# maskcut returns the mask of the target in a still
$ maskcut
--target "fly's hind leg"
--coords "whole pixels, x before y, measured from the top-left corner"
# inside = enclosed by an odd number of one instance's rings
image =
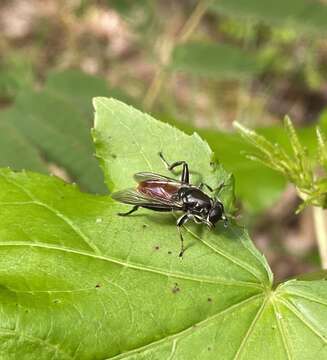
[[[127,216],[138,210],[139,206],[135,205],[137,206],[135,206],[129,211],[125,213],[118,213],[119,216]]]
[[[187,162],[183,160],[181,161],[177,161],[171,164],[169,164],[162,154],[162,152],[159,152],[159,155],[162,160],[166,166],[169,171],[173,172],[173,169],[176,167],[183,165],[182,173],[181,178],[181,182],[187,184],[189,184],[189,170]]]
[[[183,225],[192,218],[192,215],[188,214],[184,214],[178,219],[176,224],[180,237],[181,251],[180,249],[179,257],[182,257],[185,250],[184,247],[184,240],[181,231],[181,226]]]

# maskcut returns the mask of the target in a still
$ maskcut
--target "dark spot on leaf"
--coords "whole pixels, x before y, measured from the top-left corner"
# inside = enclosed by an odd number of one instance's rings
[[[155,247],[155,250],[159,250],[160,248],[157,244]]]
[[[30,310],[25,310],[25,313],[28,313],[29,311]]]
[[[208,302],[212,302],[212,298],[209,297],[207,300]]]
[[[95,286],[96,288],[100,288],[102,286],[100,284],[96,284]]]
[[[144,229],[148,227],[146,226],[148,225],[144,224],[142,226]]]
[[[60,302],[60,300],[59,299],[55,299],[54,298],[53,303],[55,303],[55,304]]]
[[[175,283],[173,289],[172,287],[172,292],[175,294],[179,292],[180,290],[179,286],[178,288],[178,283]]]
[[[168,251],[169,256],[171,254],[173,253],[170,251]]]
[[[117,155],[115,154],[111,154],[111,157],[115,159],[117,158]]]
[[[211,351],[211,347],[208,347],[208,351]]]

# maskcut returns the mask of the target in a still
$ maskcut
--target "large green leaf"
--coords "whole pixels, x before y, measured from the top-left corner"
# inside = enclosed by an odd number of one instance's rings
[[[320,1],[316,0],[309,1],[307,0],[290,0],[286,1],[282,0],[276,0],[272,1],[266,0],[215,0],[210,4],[211,9],[221,13],[233,16],[239,16],[256,20],[261,20],[273,24],[288,24],[294,26],[298,29],[304,31],[308,30],[323,31],[327,31],[327,6]]]
[[[47,169],[47,162],[51,162],[64,168],[70,177],[77,182],[84,189],[94,192],[104,193],[106,189],[104,185],[102,173],[93,155],[94,149],[89,134],[92,116],[91,98],[96,95],[106,95],[110,93],[104,80],[87,75],[79,71],[69,70],[63,72],[50,74],[42,91],[27,89],[19,94],[14,105],[9,110],[0,113],[1,138],[5,140],[0,142],[2,150],[0,154],[0,163],[4,166],[9,166],[17,170],[28,169],[38,171]],[[15,151],[19,145],[20,151]],[[32,155],[36,160],[31,161]]]
[[[11,111],[3,111],[0,120],[0,167],[4,167],[9,166],[13,169],[33,169],[40,172],[46,172],[47,170],[43,160],[37,150],[18,130],[11,122]]]
[[[31,85],[33,83],[34,77],[30,60],[24,55],[14,53],[11,48],[11,51],[6,51],[6,56],[2,56],[0,59],[0,98],[14,98],[21,89]]]
[[[238,78],[241,76],[249,76],[259,71],[259,67],[258,64],[253,56],[238,48],[230,45],[200,42],[193,42],[177,46],[174,51],[171,65],[171,69],[177,71],[181,71],[196,75],[200,75],[208,77],[223,78]]]
[[[133,216],[121,219],[116,213],[127,206],[115,203],[108,197],[85,194],[58,179],[30,173],[14,173],[6,169],[0,171],[0,282],[1,312],[0,349],[2,357],[8,359],[218,359],[325,359],[327,355],[327,287],[325,281],[290,281],[275,290],[271,289],[272,275],[264,258],[254,247],[244,230],[232,224],[226,229],[220,225],[212,232],[196,225],[184,229],[187,247],[183,260],[178,257],[179,245],[174,216],[142,210]],[[193,181],[204,180],[213,185],[224,179],[228,181],[229,175],[215,163],[211,149],[196,135],[189,136],[117,101],[99,98],[95,101],[96,111],[96,122],[93,134],[108,184],[115,189],[133,186],[132,176],[136,171],[150,170],[169,175],[158,159],[157,152],[163,150],[169,160],[185,159],[190,163]],[[229,198],[233,188],[230,182],[223,197]]]

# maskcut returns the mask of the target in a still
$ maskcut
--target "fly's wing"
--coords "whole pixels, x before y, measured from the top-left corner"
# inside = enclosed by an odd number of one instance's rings
[[[180,184],[182,183],[179,180],[168,177],[154,173],[150,172],[140,172],[133,175],[136,182],[140,183],[144,181],[151,181],[166,182]]]
[[[182,203],[176,200],[172,199],[163,198],[157,197],[151,197],[144,194],[135,189],[131,188],[127,189],[113,193],[111,196],[114,200],[127,204],[142,206],[163,207],[178,209],[182,208]]]

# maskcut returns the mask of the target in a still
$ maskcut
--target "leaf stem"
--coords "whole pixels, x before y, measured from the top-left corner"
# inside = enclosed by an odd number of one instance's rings
[[[323,269],[327,269],[327,237],[325,220],[326,218],[326,214],[324,210],[320,207],[313,207],[313,216],[316,236],[319,252],[321,263]]]
[[[189,17],[186,21],[176,39],[168,41],[163,41],[162,49],[161,54],[161,61],[159,64],[154,77],[148,89],[144,98],[143,105],[145,110],[150,111],[152,108],[159,94],[163,84],[167,76],[167,67],[171,61],[171,57],[174,49],[176,45],[187,41],[190,37],[200,22],[208,7],[209,0],[199,0],[197,5]]]
[[[185,23],[181,30],[177,40],[177,43],[182,43],[188,41],[188,40],[200,22],[203,16],[207,10],[209,1],[207,0],[199,0],[198,4],[197,5],[192,13]]]

